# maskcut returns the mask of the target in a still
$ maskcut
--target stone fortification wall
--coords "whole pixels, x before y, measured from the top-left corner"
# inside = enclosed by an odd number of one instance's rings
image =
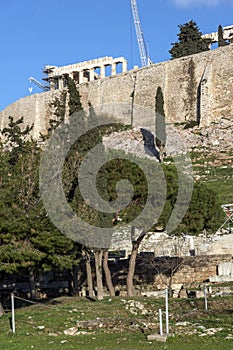
[[[233,63],[232,59],[233,51],[233,44],[229,46],[174,60],[151,65],[144,68],[132,70],[121,74],[79,85],[83,105],[87,107],[89,100],[98,112],[106,112],[113,115],[120,120],[128,124],[132,122],[133,126],[149,127],[153,132],[155,123],[155,99],[157,87],[161,86],[164,95],[166,119],[168,123],[181,123],[187,121],[199,119],[202,126],[208,125],[212,122],[217,122],[223,118],[233,118],[233,102],[232,98],[233,90]],[[7,107],[4,111],[0,112],[0,124],[1,128],[6,125],[9,115],[16,117],[24,116],[26,123],[35,123],[34,136],[38,136],[40,131],[44,131],[49,118],[49,104],[53,99],[55,94],[59,94],[61,90],[58,90],[32,95],[19,100]],[[145,113],[144,109],[137,106],[142,106],[151,112]]]
[[[40,132],[45,133],[49,120],[51,116],[51,111],[50,104],[56,95],[60,96],[60,91],[52,91],[54,92],[49,92],[31,95],[20,99],[10,105],[4,110],[0,114],[0,128],[1,130],[8,124],[9,116],[12,116],[17,119],[23,116],[25,125],[29,125],[34,124],[33,133],[33,138],[39,138]]]

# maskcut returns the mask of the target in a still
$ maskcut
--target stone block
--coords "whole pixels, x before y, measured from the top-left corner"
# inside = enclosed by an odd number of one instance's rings
[[[233,280],[233,276],[229,276],[230,275],[226,276],[210,276],[209,279],[210,282],[222,283],[227,282],[232,282]]]
[[[211,276],[209,277],[209,281],[213,283],[215,282],[216,283],[220,283],[229,282],[233,281],[233,275],[231,276],[232,275],[228,275],[226,276]]]
[[[167,338],[167,335],[151,334],[147,336],[147,340],[155,340],[161,342],[166,342]]]
[[[3,308],[1,302],[0,304],[0,317],[5,314],[5,312]]]
[[[225,263],[220,263],[218,266],[218,275],[223,276],[232,275],[233,278],[233,262],[223,262]]]

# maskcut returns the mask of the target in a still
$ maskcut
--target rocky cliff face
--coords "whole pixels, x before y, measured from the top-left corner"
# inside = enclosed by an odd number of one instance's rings
[[[195,160],[203,159],[204,155],[208,155],[208,166],[233,166],[233,119],[223,118],[217,123],[212,123],[206,127],[190,127],[189,123],[171,124],[166,126],[167,138],[167,147],[165,147],[166,156],[165,160],[185,151],[195,156]],[[159,150],[155,148],[153,135],[149,134],[147,145],[146,147],[142,129],[136,127],[131,130],[120,132],[116,132],[104,138],[104,144],[107,149],[111,148],[120,150],[140,156],[151,158],[159,159]],[[146,152],[147,147],[151,152]]]

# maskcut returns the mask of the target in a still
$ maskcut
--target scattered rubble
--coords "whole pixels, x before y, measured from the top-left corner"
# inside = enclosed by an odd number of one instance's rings
[[[212,328],[207,328],[204,326],[200,324],[185,321],[183,322],[177,322],[175,325],[175,333],[185,335],[183,334],[190,335],[197,335],[201,337],[210,336],[214,336],[216,333],[221,332],[224,330],[222,327]]]
[[[122,300],[125,305],[127,310],[133,314],[136,315],[139,313],[142,315],[146,315],[148,312],[147,308],[146,310],[143,304],[138,301],[132,300],[127,300],[127,301],[122,299]]]

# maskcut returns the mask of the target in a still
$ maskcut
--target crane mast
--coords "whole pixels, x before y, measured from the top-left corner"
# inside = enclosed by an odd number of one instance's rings
[[[140,55],[141,63],[142,67],[144,67],[152,63],[150,59],[149,58],[147,50],[145,43],[140,20],[136,0],[131,0],[131,7],[134,20],[134,22],[136,33],[138,44]]]

